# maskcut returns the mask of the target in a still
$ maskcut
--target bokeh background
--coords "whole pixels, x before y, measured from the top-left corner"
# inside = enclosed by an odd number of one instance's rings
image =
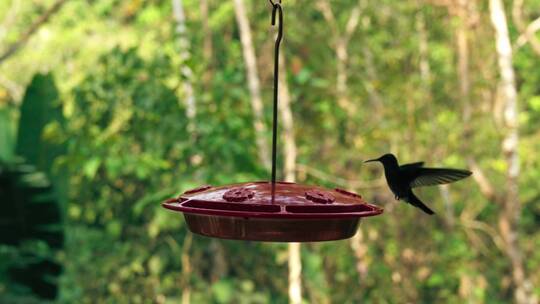
[[[350,189],[386,209],[384,215],[363,221],[357,235],[350,240],[296,245],[218,240],[193,235],[187,231],[183,217],[160,208],[159,202],[201,184],[218,185],[269,178],[273,48],[275,33],[270,24],[271,5],[265,0],[1,0],[0,9],[0,303],[14,303],[301,303],[537,303],[540,292],[540,130],[540,0],[459,0],[376,1],[364,0],[284,0],[285,30],[281,64],[279,179]],[[438,215],[430,217],[392,198],[378,165],[362,165],[362,161],[392,151],[403,162],[426,161],[429,165],[468,168],[475,172],[473,177],[450,186],[419,189],[418,194]]]

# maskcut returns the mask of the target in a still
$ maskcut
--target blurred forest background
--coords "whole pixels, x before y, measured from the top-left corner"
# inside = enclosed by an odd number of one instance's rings
[[[281,64],[279,179],[351,189],[385,208],[385,215],[364,220],[356,237],[343,241],[297,245],[216,240],[189,234],[182,216],[160,208],[160,201],[201,184],[218,185],[269,178],[273,54],[275,31],[270,24],[271,5],[265,0],[1,0],[0,11],[0,303],[29,303],[47,301],[74,303],[537,303],[540,295],[540,11],[540,0],[443,0],[383,1],[357,0],[284,0],[285,30]],[[385,184],[380,166],[362,166],[362,161],[392,151],[403,163],[424,160],[430,165],[472,169],[473,177],[453,185],[419,190],[419,196],[438,213],[431,217],[395,200]]]

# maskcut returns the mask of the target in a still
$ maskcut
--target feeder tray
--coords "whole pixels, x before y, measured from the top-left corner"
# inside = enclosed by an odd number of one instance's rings
[[[293,183],[279,182],[275,183],[274,195],[272,195],[272,184],[266,181],[237,184],[219,187],[205,186],[190,190],[185,192],[177,198],[170,199],[161,204],[167,209],[183,212],[185,219],[190,230],[195,233],[211,237],[242,240],[286,242],[308,242],[338,240],[352,237],[356,232],[361,218],[380,214],[384,211],[376,206],[366,203],[360,195],[337,188],[333,190],[315,186],[310,186]]]

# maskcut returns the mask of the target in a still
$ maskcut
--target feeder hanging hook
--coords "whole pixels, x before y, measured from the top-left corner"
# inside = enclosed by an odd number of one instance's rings
[[[276,14],[279,16],[278,32],[275,44],[274,63],[274,79],[273,120],[272,147],[272,172],[271,179],[272,185],[275,185],[276,179],[276,169],[277,147],[277,140],[278,118],[278,103],[279,81],[279,50],[281,42],[283,35],[283,10],[281,4],[281,0],[274,1],[272,0],[268,0],[272,6],[272,17],[271,22],[272,26],[276,26]]]

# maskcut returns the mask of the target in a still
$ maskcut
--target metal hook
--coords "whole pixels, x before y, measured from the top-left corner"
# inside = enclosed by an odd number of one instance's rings
[[[283,10],[281,5],[281,1],[275,2],[271,0],[269,0],[273,7],[272,14],[272,18],[271,22],[272,26],[275,26],[276,22],[276,13],[279,13],[278,36],[276,40],[277,47],[279,47],[283,34]]]
[[[272,173],[271,177],[273,193],[274,189],[276,180],[276,169],[277,147],[277,140],[278,118],[278,103],[279,81],[279,50],[281,42],[283,35],[283,10],[281,4],[281,0],[273,1],[274,0],[269,0],[272,6],[272,16],[271,23],[274,27],[276,23],[276,14],[280,15],[279,16],[278,33],[275,44],[274,63],[274,95],[273,116],[272,151]]]
[[[269,0],[269,1],[273,6],[277,3],[281,4],[281,0],[279,0],[276,2],[272,1],[274,0]]]

